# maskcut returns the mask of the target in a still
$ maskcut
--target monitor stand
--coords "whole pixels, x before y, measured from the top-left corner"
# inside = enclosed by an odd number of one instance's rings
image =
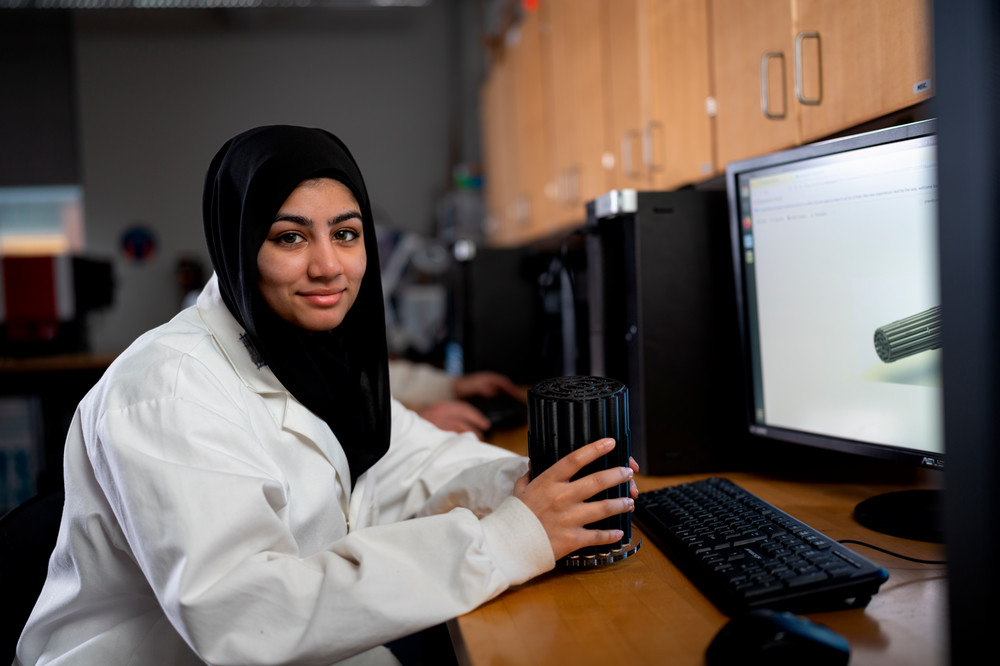
[[[923,489],[892,492],[873,496],[857,504],[854,511],[856,520],[864,526],[884,534],[933,543],[944,543],[943,522],[944,499],[942,490],[931,490]]]

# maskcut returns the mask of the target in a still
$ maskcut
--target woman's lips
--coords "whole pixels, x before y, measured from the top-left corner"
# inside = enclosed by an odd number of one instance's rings
[[[343,291],[330,292],[324,291],[322,292],[314,291],[312,292],[300,292],[300,295],[317,306],[328,307],[335,305],[342,299]]]

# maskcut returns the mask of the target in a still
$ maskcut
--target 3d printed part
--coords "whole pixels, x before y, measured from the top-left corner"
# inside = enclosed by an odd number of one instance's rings
[[[528,391],[528,448],[532,475],[536,476],[570,452],[591,442],[607,437],[615,439],[617,444],[614,450],[583,469],[578,476],[583,476],[604,469],[629,466],[628,390],[622,382],[606,378],[587,376],[568,376],[542,381]],[[590,567],[608,564],[623,559],[636,552],[639,543],[632,544],[631,515],[626,512],[587,526],[600,529],[621,529],[625,535],[618,543],[581,549],[560,560],[560,564],[571,567]],[[629,496],[630,483],[624,483],[592,497],[590,501]]]

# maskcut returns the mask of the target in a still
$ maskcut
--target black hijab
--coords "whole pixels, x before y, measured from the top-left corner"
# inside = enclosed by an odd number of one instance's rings
[[[324,130],[289,126],[266,126],[249,130],[227,141],[213,159],[206,176],[203,211],[206,239],[225,305],[246,331],[249,351],[259,365],[268,365],[285,388],[300,402],[327,423],[337,437],[348,459],[352,484],[389,449],[390,415],[385,318],[374,224],[368,195],[357,163],[341,140]],[[265,303],[258,288],[257,254],[281,205],[303,180],[328,176],[348,186],[360,206],[367,265],[358,296],[340,326],[328,332],[311,333],[283,320]]]

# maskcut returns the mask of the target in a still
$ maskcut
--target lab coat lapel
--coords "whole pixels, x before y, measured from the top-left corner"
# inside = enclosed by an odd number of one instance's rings
[[[225,356],[237,374],[249,389],[261,396],[273,418],[287,431],[310,443],[328,459],[339,477],[342,486],[350,496],[351,488],[351,477],[346,456],[333,433],[324,421],[316,416],[300,403],[283,387],[274,374],[265,364],[258,365],[245,341],[245,332],[224,304],[219,291],[217,278],[214,274],[200,295],[197,303],[199,312]]]
[[[309,442],[319,450],[331,463],[339,476],[342,487],[350,494],[351,490],[351,478],[347,458],[335,436],[326,423],[317,417],[287,392],[282,392],[285,398],[283,414],[281,423],[284,429],[295,434]]]

